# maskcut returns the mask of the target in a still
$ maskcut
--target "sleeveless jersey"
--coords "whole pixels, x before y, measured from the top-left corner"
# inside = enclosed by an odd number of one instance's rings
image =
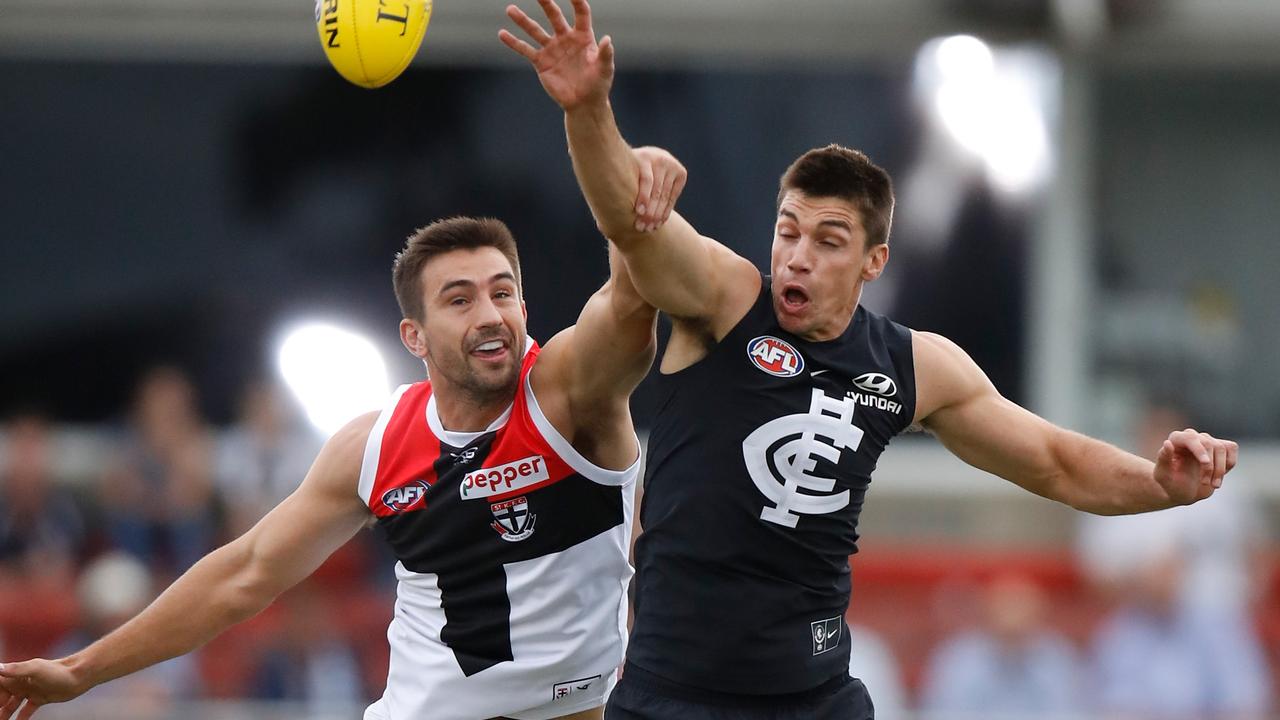
[[[388,633],[391,656],[385,695],[365,712],[365,720],[472,720],[502,716],[526,720],[540,720],[601,705],[614,682],[625,648],[627,586],[632,573],[628,560],[632,502],[639,461],[626,471],[608,471],[586,461],[552,426],[539,407],[528,379],[540,349],[529,338],[514,404],[483,433],[448,432],[440,422],[429,381],[401,387],[378,418],[365,451],[358,490],[397,558],[397,602]]]
[[[721,693],[760,695],[805,692],[847,671],[850,651],[844,616],[850,601],[849,555],[856,553],[857,521],[876,461],[891,439],[910,425],[915,410],[915,385],[910,330],[859,307],[841,337],[812,343],[784,331],[776,319],[767,276],[757,301],[735,327],[696,364],[659,380],[663,400],[648,441],[641,521],[643,532],[636,544],[636,605],[628,662],[672,682]]]

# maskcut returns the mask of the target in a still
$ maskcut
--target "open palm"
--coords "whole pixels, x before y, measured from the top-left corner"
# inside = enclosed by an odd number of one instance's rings
[[[539,0],[554,33],[550,34],[539,24],[514,5],[508,6],[507,14],[539,47],[533,46],[504,29],[498,34],[504,44],[530,61],[547,93],[566,111],[607,97],[612,82],[614,71],[612,41],[607,36],[597,44],[592,27],[590,8],[586,0],[572,0],[575,24],[570,26],[555,0]]]

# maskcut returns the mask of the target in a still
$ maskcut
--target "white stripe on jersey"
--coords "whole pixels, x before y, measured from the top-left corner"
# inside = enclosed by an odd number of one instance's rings
[[[381,412],[369,434],[362,460],[361,470],[358,485],[358,493],[365,506],[369,508],[372,493],[376,479],[383,438],[386,428],[394,413],[403,395],[412,385],[406,384],[398,387]]]
[[[597,466],[581,455],[556,429],[542,411],[531,386],[531,372],[526,375],[524,386],[530,415],[539,432],[557,454],[576,472],[586,478],[603,485],[616,486],[623,486],[635,480],[639,473],[640,459],[640,443],[638,437],[633,434],[637,451],[637,458],[628,468],[621,470],[611,470]]]
[[[395,569],[399,583],[394,618],[387,632],[392,654],[386,692],[367,712],[365,717],[393,720],[473,720],[503,715],[522,720],[542,720],[601,706],[616,680],[616,670],[624,656],[626,639],[626,587],[632,571],[624,567],[633,499],[624,489],[626,522],[564,551],[504,566],[511,605],[510,629],[513,659],[466,678],[459,667],[452,650],[438,639],[445,621],[436,574],[411,572],[398,563]],[[619,576],[622,581],[604,586],[583,581],[583,577],[604,577]],[[556,689],[569,683],[575,686],[563,699],[555,700]],[[525,708],[513,711],[513,701],[530,703]],[[574,602],[565,603],[566,592],[572,592]]]

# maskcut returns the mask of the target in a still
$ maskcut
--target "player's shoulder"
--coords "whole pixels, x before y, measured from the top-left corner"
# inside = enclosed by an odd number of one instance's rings
[[[913,329],[909,329],[914,354],[918,363],[921,361],[937,363],[947,366],[963,360],[968,360],[968,354],[953,341],[945,336],[931,332]]]
[[[756,300],[765,281],[764,276],[754,263],[725,246],[715,243],[711,252],[717,255],[717,277],[720,281],[721,301],[725,314],[736,314],[740,309],[743,314]]]
[[[968,354],[951,339],[936,333],[912,330],[912,348],[917,385],[943,391],[944,396],[978,391],[988,384],[985,375]]]
[[[570,365],[575,348],[577,324],[561,329],[545,343],[526,353],[520,374],[522,386],[526,377],[536,393],[540,395],[566,389],[570,375]]]
[[[747,317],[759,299],[767,281],[765,277],[754,264],[726,247],[718,245],[712,251],[721,255],[715,275],[719,290],[707,316],[688,318],[671,318],[678,330],[700,340],[708,347],[722,340]]]
[[[917,421],[930,415],[932,411],[985,393],[994,392],[994,388],[982,370],[962,348],[949,338],[936,333],[912,330],[912,347],[918,396],[917,403]]]
[[[362,462],[368,440],[381,414],[379,411],[372,411],[354,418],[333,434],[324,445],[320,453],[320,459],[325,461],[336,469],[345,467],[354,469],[357,475]]]

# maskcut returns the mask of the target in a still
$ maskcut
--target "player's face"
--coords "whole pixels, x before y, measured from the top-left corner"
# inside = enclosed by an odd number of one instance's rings
[[[511,264],[497,248],[485,247],[452,251],[431,259],[423,269],[423,282],[425,317],[421,324],[424,354],[433,383],[438,386],[448,383],[479,401],[509,401],[516,391],[525,341],[525,311]]]
[[[771,255],[772,291],[775,312],[783,329],[808,340],[819,341],[832,339],[840,335],[848,325],[856,308],[863,282],[878,276],[887,258],[887,245],[881,244],[866,250],[866,237],[858,210],[847,201],[836,198],[812,198],[792,190],[785,195],[779,209]]]

